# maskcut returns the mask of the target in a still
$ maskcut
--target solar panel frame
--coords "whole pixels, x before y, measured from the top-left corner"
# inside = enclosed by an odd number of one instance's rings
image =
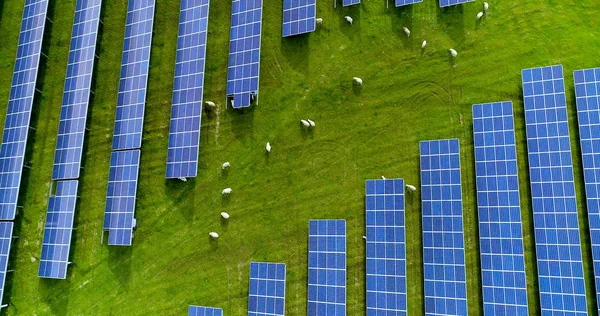
[[[117,104],[112,147],[113,150],[121,150],[136,149],[141,147],[149,68],[155,8],[155,0],[129,0],[124,40]]]
[[[232,108],[237,109],[250,106],[254,100],[258,100],[259,89],[260,67],[260,58],[263,0],[233,0],[232,7],[230,36],[229,59],[228,63],[227,96],[231,100]],[[252,2],[249,7],[248,2]]]
[[[134,150],[112,152],[111,156],[108,187],[107,189],[106,204],[103,229],[109,231],[108,245],[131,246],[135,224],[134,218],[141,152],[138,148]]]
[[[347,276],[346,267],[346,220],[309,220],[309,235],[308,240],[309,244],[308,255],[308,289],[307,293],[308,299],[307,316],[327,315],[342,316],[346,315],[346,280]]]
[[[594,272],[596,296],[599,311],[600,309],[600,194],[600,174],[598,162],[598,158],[600,158],[600,134],[598,129],[600,128],[600,68],[592,68],[574,71],[574,82],[578,121],[580,142],[587,208]]]
[[[90,95],[95,58],[96,46],[99,22],[102,0],[77,0],[73,25],[67,69],[67,75],[65,81],[58,132],[52,176],[52,180],[60,180],[77,179],[80,174],[82,154]]]
[[[460,169],[460,148],[458,139],[425,141],[420,142],[420,164],[422,208],[424,282],[425,298],[425,315],[468,315],[463,222],[461,174]]]
[[[249,295],[248,298],[248,316],[277,315],[285,315],[285,297],[286,275],[286,265],[282,263],[258,262],[251,262],[250,267]]]
[[[48,0],[26,0],[23,13],[18,45],[13,74],[0,153],[0,220],[15,220],[16,212],[29,129],[41,54],[42,44],[47,14]]]
[[[78,180],[69,180],[65,181],[58,181],[56,187],[56,194],[50,197],[46,216],[38,276],[42,278],[66,279],[69,254],[72,236],[75,209],[77,196]]]
[[[353,5],[360,4],[361,1],[359,0],[343,0],[343,5],[344,7]]]
[[[202,106],[203,97],[207,34],[209,11],[209,0],[202,0],[194,3],[181,2],[180,14],[173,94],[166,168],[166,178],[190,178],[197,176],[200,137],[200,133]]]
[[[366,180],[366,211],[365,215],[366,231],[366,314],[371,315],[402,316],[407,315],[407,290],[406,257],[405,209],[404,180],[399,179]]]
[[[463,4],[465,3],[474,2],[474,0],[439,0],[439,3],[440,7],[446,7]]]
[[[282,36],[285,37],[303,34],[315,31],[316,27],[316,0],[283,0],[283,15]]]
[[[541,314],[564,313],[571,315],[587,315],[587,304],[575,190],[564,82],[562,64],[548,67],[531,68],[522,70],[523,91],[532,204],[533,213]]]
[[[395,6],[397,7],[409,5],[423,2],[423,0],[395,0]]]
[[[14,226],[13,222],[0,222],[0,308],[5,305],[2,305],[4,292],[6,284],[6,276],[8,272],[8,265],[12,240],[12,235]]]
[[[511,101],[506,101],[473,105],[473,128],[475,163],[481,263],[483,304],[484,315],[529,315],[528,305],[522,224],[520,206],[520,199],[513,110]]]
[[[190,305],[188,308],[188,316],[223,316],[223,312],[221,308],[217,308],[200,306]]]

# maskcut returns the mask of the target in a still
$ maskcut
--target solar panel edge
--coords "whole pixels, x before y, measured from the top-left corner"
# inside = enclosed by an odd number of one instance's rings
[[[259,293],[253,294],[252,287],[251,279],[261,279],[260,276],[253,277],[252,271],[254,266],[258,271],[257,272],[258,274],[261,266],[265,266],[273,265],[276,267],[283,267],[283,279],[278,278],[277,275],[273,278],[266,277],[264,280],[266,282],[270,281],[275,282],[283,282],[283,295],[281,296],[276,295],[271,298],[276,300],[281,299],[283,304],[281,316],[285,314],[285,304],[287,281],[287,265],[281,262],[251,261],[250,264],[249,271],[248,300],[248,311],[249,315],[253,315],[257,316],[264,315],[279,315],[276,310],[272,313],[263,312],[259,311],[251,311],[251,303],[250,296],[256,296],[265,297],[268,295],[265,293],[263,294]]]
[[[0,222],[0,227],[5,228],[2,226],[8,226],[9,228],[10,233],[8,234],[11,238],[5,238],[9,240],[7,248],[6,261],[6,265],[8,268],[8,264],[10,257],[10,252],[12,244],[12,237],[14,230],[14,223],[12,222]],[[0,309],[2,308],[4,301],[3,297],[4,295],[6,283],[6,279],[8,271],[0,271],[1,276],[0,280],[2,285],[0,289]],[[4,232],[4,229],[1,230]]]

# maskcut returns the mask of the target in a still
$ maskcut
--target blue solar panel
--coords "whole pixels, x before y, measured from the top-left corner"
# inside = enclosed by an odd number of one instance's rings
[[[140,157],[140,150],[132,150],[126,151],[112,152],[111,157],[104,223],[104,229],[109,231],[108,245],[114,245],[128,246],[132,243],[134,224],[134,216],[139,169]]]
[[[74,213],[77,195],[78,180],[58,181],[55,196],[50,196],[49,200],[43,239],[38,276],[45,278],[65,279],[67,273],[68,259],[73,228]]]
[[[597,301],[600,305],[600,68],[579,70],[574,72],[576,100],[579,128],[579,134],[581,147],[587,205],[590,233],[591,245],[594,265],[595,282]]]
[[[7,271],[11,244],[12,240],[13,224],[12,222],[0,222],[0,308],[2,305],[2,299],[6,283],[5,283]]]
[[[422,2],[424,0],[395,0],[395,6],[398,7],[402,6],[409,5]]]
[[[440,7],[445,7],[462,4],[465,3],[472,2],[475,0],[438,0],[440,1],[439,3]]]
[[[291,36],[306,33],[313,32],[316,27],[316,0],[284,0],[283,9],[283,37]]]
[[[0,152],[0,220],[11,220],[15,218],[26,145],[38,71],[40,57],[48,4],[48,0],[26,0],[23,16],[11,88],[10,92],[6,119]]]
[[[343,0],[343,6],[349,6],[351,5],[360,4],[360,0]]]
[[[187,1],[181,1],[180,18],[176,58],[174,87],[172,104],[168,151],[166,170],[166,178],[185,178],[197,176],[203,90],[209,5],[209,0],[196,0],[195,2]]]
[[[188,316],[223,316],[223,312],[221,308],[214,308],[210,307],[196,306],[190,305],[188,309]]]
[[[422,206],[423,248],[425,301],[425,315],[467,315],[467,297],[463,223],[459,143],[458,139],[422,141],[420,145],[420,155]]]
[[[531,189],[541,310],[541,314],[587,315],[587,307],[575,191],[563,74],[562,65],[522,70],[527,144]]]
[[[366,266],[366,295],[367,315],[407,316],[406,248],[405,230],[404,179],[388,179],[386,180],[367,180],[366,185]]]
[[[56,147],[52,177],[53,180],[62,180],[79,178],[81,161],[90,92],[95,55],[97,35],[102,0],[77,0],[71,39],[69,56],[60,117],[58,136]]]
[[[475,151],[476,180],[480,243],[484,315],[528,315],[527,289],[519,192],[519,187],[512,101],[495,103],[477,104],[473,106],[473,123]]]
[[[285,264],[279,263],[251,262],[250,267],[250,276],[248,308],[248,316],[277,315],[284,315],[285,311],[285,296],[286,274],[286,268]]]
[[[345,220],[309,220],[309,246],[308,269],[308,316],[326,315],[341,316],[346,315],[346,224]]]
[[[117,150],[141,148],[143,122],[147,88],[150,52],[152,37],[155,2],[154,0],[129,0],[129,6],[126,21],[125,37],[123,50],[117,106],[112,149]]]
[[[261,31],[262,19],[262,8],[263,4],[262,0],[233,0],[232,9],[230,40],[228,73],[227,86],[227,96],[232,99],[231,103],[233,108],[237,108],[248,107],[258,97],[259,81]]]

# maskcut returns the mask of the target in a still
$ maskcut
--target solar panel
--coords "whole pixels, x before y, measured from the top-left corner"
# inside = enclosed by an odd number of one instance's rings
[[[43,239],[38,276],[44,278],[65,279],[67,271],[69,253],[73,228],[74,213],[77,195],[78,180],[58,181],[55,196],[50,196],[49,200]]]
[[[146,97],[154,14],[155,0],[129,0],[121,68],[112,150],[136,149],[141,147],[144,112]]]
[[[194,2],[182,0],[181,5],[176,58],[174,87],[172,104],[167,163],[166,168],[166,178],[182,178],[195,177],[197,173],[200,135],[200,130],[203,90],[209,5],[209,0],[198,0]]]
[[[233,108],[249,107],[254,100],[258,97],[259,81],[261,31],[262,19],[262,8],[263,4],[262,0],[233,0],[230,39],[228,72],[227,87],[227,96],[232,100],[231,103]]]
[[[52,178],[54,180],[77,179],[80,173],[81,161],[90,92],[95,55],[97,35],[102,0],[77,0],[71,38],[70,49],[59,124],[58,138],[56,146]]]
[[[316,27],[316,0],[284,0],[283,7],[283,37],[291,36],[306,33],[313,32]]]
[[[485,315],[528,315],[527,291],[519,188],[512,101],[473,105],[473,123],[478,214],[479,224],[480,246],[484,311]]]
[[[439,3],[440,7],[445,7],[462,4],[465,3],[472,2],[475,0],[438,0],[440,1]]]
[[[422,141],[420,147],[421,188],[422,202],[423,248],[425,303],[425,315],[467,315],[467,297],[463,221],[459,143],[458,139]]]
[[[406,249],[405,228],[404,179],[389,179],[385,180],[366,180],[366,293],[367,315],[377,315],[396,316],[407,315]]]
[[[579,133],[581,148],[588,216],[589,222],[591,246],[594,265],[595,282],[597,301],[600,305],[600,159],[600,68],[579,70],[574,72],[576,101],[579,127]]]
[[[131,246],[135,224],[134,216],[139,169],[140,157],[140,150],[131,150],[125,151],[112,152],[111,157],[104,223],[104,229],[109,231],[108,245],[112,245]]]
[[[351,5],[360,4],[360,0],[343,0],[343,6],[349,6]]]
[[[284,315],[285,307],[286,265],[281,263],[250,262],[250,278],[248,308],[248,316],[275,315]]]
[[[48,4],[48,0],[26,0],[21,27],[11,88],[10,92],[2,142],[0,149],[0,220],[14,220],[16,212],[26,146],[37,77]]]
[[[223,316],[223,312],[221,308],[206,307],[202,306],[198,306],[190,305],[188,309],[188,316]]]
[[[309,220],[309,227],[308,278],[308,316],[325,315],[343,316],[346,315],[346,224],[345,220]]]
[[[522,70],[524,103],[528,154],[538,274],[541,314],[552,314],[587,315],[587,307],[575,190],[563,74],[562,65]]]
[[[409,5],[422,2],[424,0],[396,0],[395,2],[395,6],[397,7]]]
[[[12,239],[13,227],[13,222],[0,222],[0,308],[4,306],[2,304],[2,300],[6,283],[6,275],[8,271],[8,264],[9,258]]]

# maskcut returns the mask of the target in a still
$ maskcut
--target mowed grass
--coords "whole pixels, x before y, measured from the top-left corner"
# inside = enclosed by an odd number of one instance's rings
[[[75,314],[96,315],[185,314],[189,303],[222,307],[227,315],[244,315],[247,308],[249,261],[270,261],[287,263],[286,314],[306,314],[308,220],[315,218],[347,219],[348,236],[348,315],[362,315],[365,309],[364,179],[401,177],[411,184],[419,185],[418,141],[459,137],[461,146],[469,311],[473,315],[482,314],[482,307],[471,115],[472,103],[513,100],[516,120],[530,313],[540,314],[527,167],[520,69],[562,63],[565,71],[588,300],[589,313],[596,313],[592,266],[576,125],[572,70],[600,66],[599,49],[600,9],[595,0],[490,0],[490,12],[479,24],[474,18],[483,6],[481,1],[441,10],[434,0],[403,8],[387,8],[384,0],[365,0],[360,6],[332,8],[332,1],[318,1],[318,15],[325,21],[314,34],[291,38],[281,38],[282,1],[264,0],[259,106],[239,112],[224,108],[231,2],[211,1],[204,99],[216,101],[220,110],[203,116],[198,177],[185,183],[164,180],[179,8],[179,0],[157,0],[136,215],[139,224],[132,247],[118,248],[102,244],[102,228],[127,0],[103,1],[103,21],[87,133],[71,257],[68,279],[59,281],[39,279],[37,274],[75,1],[51,0],[52,22],[44,39],[48,58],[44,59],[39,79],[43,95],[37,96],[27,157],[32,169],[26,169],[19,202],[24,206],[17,220],[13,249],[4,301],[11,304],[4,312],[9,315]],[[423,314],[423,291],[420,199],[418,192],[408,197],[406,204],[409,313],[415,315]],[[0,1],[0,101],[0,114],[6,110],[24,0]],[[304,133],[299,124],[301,118],[311,118],[318,124],[313,133]],[[364,79],[363,89],[354,89],[351,80],[354,75]],[[222,225],[218,214],[224,210],[232,215],[228,225]],[[208,231],[218,231],[221,236],[217,243],[208,242]],[[448,58],[450,46],[460,53],[454,65]],[[230,199],[223,199],[219,192],[226,187],[234,188]],[[231,171],[222,174],[220,166],[223,161],[231,161]],[[265,142],[272,142],[273,152],[265,156]],[[408,26],[413,33],[407,40],[401,26]],[[342,17],[352,15],[355,25],[349,26]],[[419,50],[423,39],[429,43],[424,51]]]

